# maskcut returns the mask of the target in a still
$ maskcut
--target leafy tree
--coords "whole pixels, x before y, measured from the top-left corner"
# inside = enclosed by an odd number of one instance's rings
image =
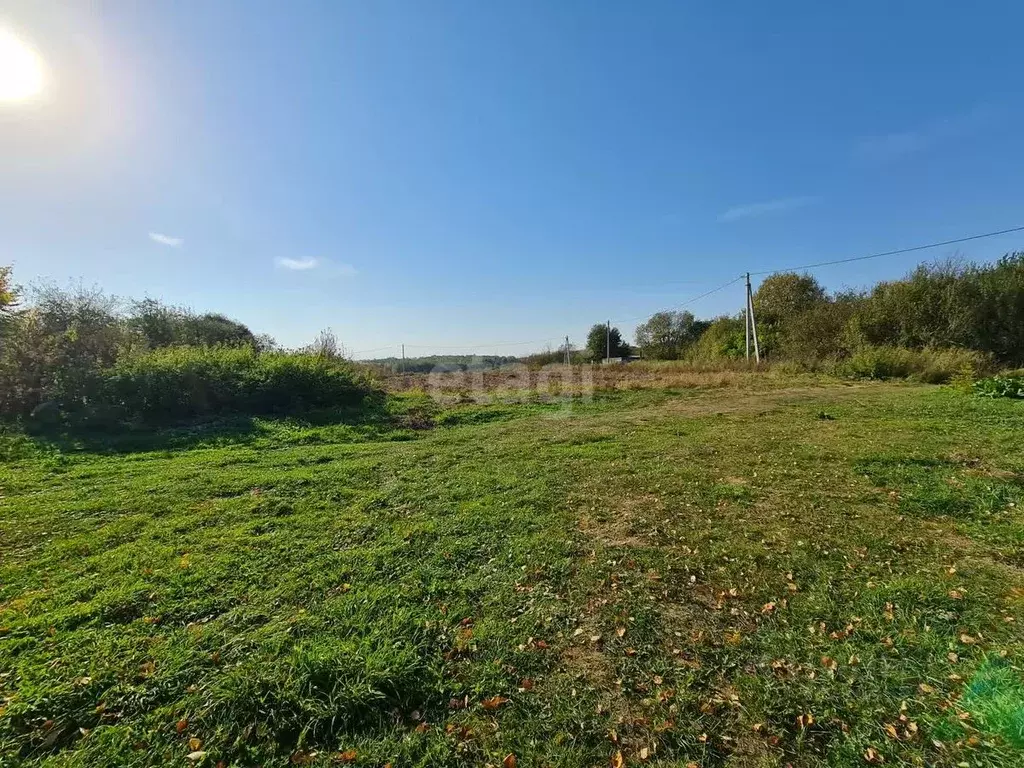
[[[194,317],[189,317],[184,324],[185,343],[195,346],[215,346],[220,345],[234,347],[250,346],[255,348],[256,342],[256,337],[248,327],[219,313],[209,313]]]
[[[733,316],[724,315],[715,318],[707,324],[706,328],[697,341],[690,349],[688,357],[695,360],[735,359],[745,356],[745,327],[743,314]]]
[[[643,352],[645,357],[653,359],[677,359],[682,357],[688,348],[695,344],[709,324],[707,321],[698,321],[690,311],[666,311],[656,313],[646,322],[638,326],[635,333],[636,342]]]
[[[610,346],[610,357],[627,357],[632,353],[629,345],[623,342],[619,329],[615,327],[608,328],[605,324],[594,324],[588,333],[586,347],[587,355],[591,361],[598,361],[604,359]]]
[[[19,289],[13,285],[11,274],[12,270],[11,266],[0,266],[0,315],[9,314],[19,303]]]
[[[825,291],[813,276],[793,273],[779,273],[767,277],[758,288],[753,297],[755,317],[758,324],[771,325],[783,324],[826,299]]]
[[[305,351],[318,357],[329,359],[339,359],[346,356],[346,352],[344,346],[339,342],[332,329],[328,328],[320,331],[317,337],[312,344],[307,347]]]
[[[258,341],[250,329],[243,324],[216,313],[196,315],[185,309],[167,306],[153,298],[132,303],[130,311],[129,325],[142,336],[149,347],[154,349],[172,346],[225,346],[236,347],[247,346],[258,347]]]

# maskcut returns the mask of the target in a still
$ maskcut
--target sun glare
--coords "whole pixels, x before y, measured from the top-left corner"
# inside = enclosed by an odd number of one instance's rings
[[[0,102],[21,101],[35,96],[43,89],[43,71],[42,60],[35,51],[8,31],[0,29]]]

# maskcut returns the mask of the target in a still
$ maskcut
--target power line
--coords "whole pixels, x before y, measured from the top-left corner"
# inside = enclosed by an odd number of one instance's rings
[[[794,271],[871,259],[887,256],[896,255],[950,245],[1017,232],[1024,231],[1024,225],[1012,228],[933,243],[894,250],[862,256],[841,259],[799,266],[754,272],[750,272],[751,275],[763,275],[786,271]]]
[[[676,308],[682,309],[704,298],[720,291],[743,279],[743,274],[737,277],[708,291],[688,299]],[[651,313],[643,315],[629,318],[619,319],[614,322],[621,323],[630,322],[634,320],[651,317]]]
[[[1018,232],[1024,231],[1024,225],[1001,230],[972,235],[964,237],[866,255],[827,261],[810,264],[747,273],[751,276],[769,275],[781,272],[803,270],[897,255],[951,245]],[[467,345],[417,345],[413,344],[405,345],[411,348],[432,349],[474,350],[484,347],[491,348],[550,343],[553,339],[549,338],[529,341],[490,343]],[[740,275],[714,288],[686,300],[676,308],[681,309],[718,292],[744,279],[747,275]],[[353,355],[364,354],[381,350],[397,348],[397,344],[354,352]],[[616,323],[626,323],[635,320],[647,318],[650,314],[615,320]],[[687,281],[673,281],[679,284]]]
[[[482,347],[495,347],[520,346],[530,344],[538,344],[548,342],[555,340],[553,337],[545,339],[515,342],[484,343],[478,344],[448,345],[442,345],[424,344],[422,345],[410,344],[405,345],[410,348],[452,349],[476,349]]]

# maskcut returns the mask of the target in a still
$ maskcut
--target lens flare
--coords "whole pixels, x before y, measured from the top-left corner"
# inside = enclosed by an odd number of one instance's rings
[[[43,66],[41,58],[34,50],[7,30],[0,29],[0,102],[14,102],[28,99],[40,93],[43,86]]]

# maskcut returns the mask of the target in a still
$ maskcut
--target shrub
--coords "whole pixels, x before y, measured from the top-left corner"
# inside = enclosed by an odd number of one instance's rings
[[[974,383],[973,387],[975,394],[985,397],[995,398],[999,397],[1018,398],[1024,398],[1024,376],[1003,375],[982,379]]]
[[[834,372],[843,377],[859,379],[878,379],[911,378],[928,383],[946,383],[955,377],[987,371],[991,366],[989,357],[981,353],[964,349],[930,349],[914,350],[897,347],[868,345],[856,349],[851,356],[836,363]]]
[[[359,406],[376,391],[371,382],[348,361],[298,353],[258,353],[249,347],[182,347],[158,350],[120,360],[105,373],[102,401],[95,404],[95,412],[103,418],[157,422],[233,414],[276,414]]]

